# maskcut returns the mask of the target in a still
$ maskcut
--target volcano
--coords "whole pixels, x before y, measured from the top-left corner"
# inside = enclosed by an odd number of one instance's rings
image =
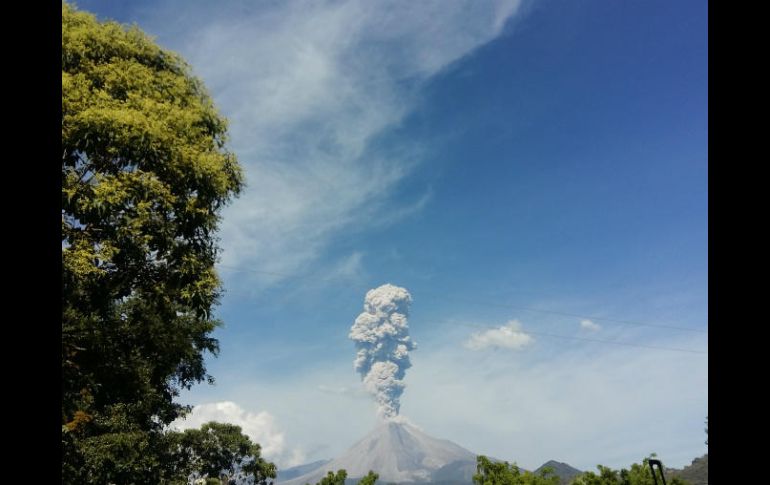
[[[422,483],[438,481],[445,482],[447,474],[457,477],[457,481],[471,481],[466,475],[475,471],[476,454],[469,451],[450,441],[431,437],[412,425],[403,422],[385,421],[339,457],[304,475],[282,482],[281,485],[301,485],[316,483],[330,471],[345,469],[349,479],[356,480],[362,478],[371,470],[379,474],[378,483]]]

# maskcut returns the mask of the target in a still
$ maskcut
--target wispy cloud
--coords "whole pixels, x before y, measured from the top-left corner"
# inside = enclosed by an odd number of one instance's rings
[[[345,396],[358,399],[369,399],[370,395],[360,386],[354,387],[347,387],[343,386],[339,387],[322,385],[320,385],[316,388],[321,392],[335,395]]]
[[[597,331],[601,329],[601,326],[597,324],[591,320],[587,319],[582,319],[580,322],[580,327],[587,330],[592,331]]]
[[[363,253],[356,251],[338,261],[336,265],[330,270],[326,276],[326,280],[333,279],[353,280],[359,278],[363,272]]]
[[[466,328],[452,325],[440,332],[422,336],[406,381],[408,386],[402,398],[402,414],[434,436],[456,442],[474,452],[518,462],[523,467],[533,469],[551,458],[584,469],[593,469],[598,462],[618,469],[657,451],[668,466],[681,467],[706,451],[702,422],[708,412],[708,371],[706,356],[580,341],[544,357],[545,352],[524,352],[511,359],[511,352],[457,352],[458,344],[467,339]],[[257,379],[242,373],[220,381],[217,393],[237,402],[259,402],[274,415],[286,437],[284,449],[298,447],[306,452],[306,461],[336,457],[377,425],[374,408],[345,353],[328,362],[316,363],[289,378]],[[704,345],[704,337],[697,335],[665,336],[666,346],[696,349]],[[281,357],[280,365],[296,365],[296,351]],[[657,425],[651,433],[648,422],[653,416]],[[545,336],[537,341],[546,345]]]
[[[180,429],[198,428],[203,424],[210,421],[223,422],[240,426],[243,432],[254,442],[259,444],[262,448],[262,454],[266,459],[276,461],[278,465],[288,467],[303,463],[305,459],[305,455],[301,449],[296,447],[290,449],[286,444],[285,433],[278,428],[275,418],[269,413],[265,411],[255,413],[249,412],[230,400],[196,405],[186,418],[177,420],[171,424],[171,428]]]
[[[475,49],[495,38],[519,8],[521,0],[388,2],[302,0],[264,4],[185,5],[182,17],[164,28],[210,89],[218,105],[231,121],[232,145],[246,169],[248,188],[225,212],[222,229],[223,264],[255,266],[265,273],[249,275],[265,285],[282,279],[282,274],[296,274],[318,261],[332,238],[342,230],[363,230],[378,224],[387,224],[418,211],[427,203],[429,190],[405,200],[392,200],[394,191],[419,162],[423,147],[405,140],[397,149],[371,143],[396,125],[418,104],[421,85]]]
[[[468,348],[476,351],[485,349],[491,347],[507,348],[517,350],[522,348],[528,345],[534,341],[532,337],[521,330],[521,323],[517,320],[511,320],[507,324],[481,332],[473,333],[464,345]]]
[[[707,451],[702,423],[708,408],[708,373],[706,356],[576,341],[572,347],[544,358],[541,353],[526,353],[513,360],[509,352],[450,352],[446,346],[455,345],[463,333],[458,329],[447,334],[445,343],[424,340],[409,377],[409,387],[403,398],[402,413],[440,437],[454,441],[473,451],[516,462],[532,469],[550,459],[567,462],[581,469],[594,469],[598,463],[618,468],[639,460],[656,451],[669,466],[681,467]],[[704,337],[671,335],[665,338],[669,345],[686,348],[701,347]],[[651,429],[649,425],[652,416],[656,425]]]

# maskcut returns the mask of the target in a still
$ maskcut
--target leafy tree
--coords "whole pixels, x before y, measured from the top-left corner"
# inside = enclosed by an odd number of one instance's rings
[[[239,426],[214,422],[208,422],[199,429],[189,429],[181,433],[169,433],[175,442],[179,457],[177,462],[183,465],[188,473],[207,480],[216,480],[224,476],[223,484],[229,483],[230,479],[237,479],[242,483],[266,485],[268,479],[276,477],[276,466],[264,460],[260,455],[260,446],[251,442],[247,436],[243,435]]]
[[[705,444],[708,445],[708,415],[706,418],[706,423],[705,421],[706,426],[705,431],[707,435],[707,440],[706,438]]]
[[[320,480],[316,485],[344,485],[347,478],[347,472],[343,469],[339,469],[336,474],[331,471],[327,472],[327,475]],[[374,485],[379,477],[379,475],[370,470],[367,475],[362,478],[358,483],[360,485]]]
[[[368,474],[359,481],[358,485],[374,485],[377,480],[379,477],[379,475],[370,470]]]
[[[559,478],[553,474],[553,468],[546,467],[537,474],[526,471],[522,473],[517,465],[506,462],[499,462],[493,461],[485,456],[481,455],[477,457],[477,472],[473,477],[473,483],[477,485],[559,485]]]
[[[575,478],[571,485],[653,485],[655,484],[649,464],[649,458],[645,458],[641,464],[632,464],[630,469],[623,469],[616,471],[601,465],[597,466],[599,473],[590,472],[586,472]],[[671,477],[666,479],[669,485],[687,485],[689,483],[678,477]],[[662,485],[662,481],[659,477],[658,484]],[[651,457],[655,457],[654,453]]]
[[[235,156],[225,148],[227,123],[216,111],[204,87],[180,56],[162,49],[136,27],[126,28],[114,22],[98,22],[94,16],[62,3],[62,470],[64,483],[160,483],[180,476],[184,469],[173,461],[178,458],[163,427],[183,414],[187,408],[173,401],[181,389],[211,378],[205,371],[204,354],[218,352],[218,343],[210,334],[220,322],[211,316],[220,295],[220,282],[213,268],[218,252],[215,236],[221,208],[242,190],[243,177]]]
[[[339,469],[336,474],[330,470],[327,474],[328,475],[324,477],[315,485],[344,485],[347,477],[347,472],[343,469]]]

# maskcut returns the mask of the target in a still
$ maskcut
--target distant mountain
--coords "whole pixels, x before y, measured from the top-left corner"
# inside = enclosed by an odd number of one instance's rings
[[[477,464],[475,460],[457,460],[445,465],[433,472],[431,479],[431,483],[450,484],[461,484],[465,485],[472,484],[473,476],[476,472]]]
[[[685,467],[681,470],[673,469],[665,469],[666,476],[677,477],[684,479],[692,485],[708,485],[708,454],[706,454],[701,457],[694,459],[691,464]]]
[[[321,460],[306,464],[284,469],[277,472],[276,482],[289,480],[311,472],[331,461],[331,459],[324,460]]]
[[[556,460],[550,460],[535,470],[535,473],[539,473],[544,467],[550,467],[554,469],[554,474],[560,478],[560,483],[563,485],[569,484],[572,480],[575,477],[583,472],[565,463],[554,461]]]
[[[378,483],[428,483],[432,482],[453,483],[470,483],[472,475],[475,471],[476,454],[469,451],[452,442],[431,437],[412,425],[390,421],[379,426],[339,457],[303,475],[285,481],[281,480],[281,485],[294,485],[315,484],[329,471],[345,469],[351,482],[355,482],[372,470],[380,475]]]

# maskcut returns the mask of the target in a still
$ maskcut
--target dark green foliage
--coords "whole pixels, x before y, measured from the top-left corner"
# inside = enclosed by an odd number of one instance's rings
[[[343,469],[339,469],[336,474],[331,471],[327,472],[327,475],[320,480],[316,485],[344,485],[347,478],[347,472]],[[374,485],[378,479],[379,475],[370,470],[367,475],[362,478],[358,483],[358,485]]]
[[[324,477],[315,485],[344,485],[347,477],[347,472],[343,469],[339,469],[336,474],[330,470],[327,474],[328,475]]]
[[[623,469],[616,471],[598,464],[597,468],[599,473],[587,472],[579,476],[573,481],[573,485],[655,485],[651,470],[649,466],[649,458],[645,458],[641,464],[632,464],[630,469]],[[666,478],[668,485],[690,485],[680,478],[670,476]],[[662,480],[658,474],[658,484],[662,485]]]
[[[368,474],[359,481],[358,485],[374,485],[377,480],[379,477],[379,475],[370,470]]]
[[[169,438],[174,440],[177,453],[177,463],[185,468],[187,472],[203,478],[215,479],[226,475],[228,480],[235,477],[246,483],[266,485],[268,478],[276,478],[276,468],[274,464],[265,461],[260,455],[260,446],[251,442],[249,438],[242,434],[239,426],[214,422],[205,423],[200,429],[186,430],[182,433],[168,433]]]
[[[477,485],[559,485],[559,478],[553,474],[553,470],[549,467],[544,468],[537,474],[525,471],[523,474],[517,465],[506,462],[499,462],[493,461],[486,457],[481,455],[477,457],[477,472],[473,477],[473,483]]]
[[[226,121],[218,115],[201,82],[190,74],[190,69],[177,55],[163,50],[137,28],[127,29],[113,22],[99,23],[93,16],[62,3],[62,470],[65,483],[164,483],[181,473],[162,427],[182,415],[186,408],[172,400],[181,390],[207,379],[203,354],[218,352],[218,342],[209,335],[219,323],[210,315],[219,298],[220,283],[213,267],[218,253],[215,236],[221,208],[243,188],[240,166],[225,146]]]

